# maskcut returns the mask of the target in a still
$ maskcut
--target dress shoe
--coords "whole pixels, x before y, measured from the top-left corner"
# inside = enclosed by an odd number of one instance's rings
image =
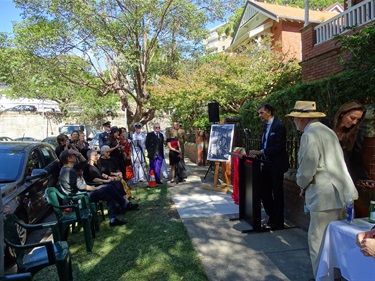
[[[119,226],[126,224],[127,222],[126,220],[122,221],[124,220],[120,220],[116,218],[115,218],[113,222],[111,220],[110,223],[110,227]]]
[[[271,224],[270,226],[272,231],[273,230],[279,230],[284,229],[284,224],[280,225],[282,224]]]
[[[126,210],[133,211],[131,210],[136,210],[136,211],[140,209],[139,206],[139,204],[134,204],[131,202],[129,202],[126,207]]]
[[[155,182],[158,184],[164,184],[160,181]]]

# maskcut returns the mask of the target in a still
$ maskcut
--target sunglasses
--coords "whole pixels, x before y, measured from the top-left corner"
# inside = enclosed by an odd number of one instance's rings
[[[160,127],[153,127],[156,129],[160,129]]]

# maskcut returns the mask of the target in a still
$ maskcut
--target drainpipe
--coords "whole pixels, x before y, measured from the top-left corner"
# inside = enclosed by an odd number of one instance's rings
[[[309,0],[304,0],[305,6],[305,17],[304,26],[307,26],[309,23]]]

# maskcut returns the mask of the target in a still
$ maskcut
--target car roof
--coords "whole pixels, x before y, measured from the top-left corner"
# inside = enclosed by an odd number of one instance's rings
[[[31,149],[38,146],[44,146],[44,143],[38,142],[20,141],[8,141],[4,142],[0,142],[0,150],[6,150],[10,149],[20,151]]]

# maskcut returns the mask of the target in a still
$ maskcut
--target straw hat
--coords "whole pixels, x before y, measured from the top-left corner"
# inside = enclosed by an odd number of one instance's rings
[[[288,114],[284,116],[290,117],[309,118],[315,118],[324,117],[327,115],[323,113],[316,111],[316,102],[312,101],[296,101],[294,108],[293,108],[289,114]]]

